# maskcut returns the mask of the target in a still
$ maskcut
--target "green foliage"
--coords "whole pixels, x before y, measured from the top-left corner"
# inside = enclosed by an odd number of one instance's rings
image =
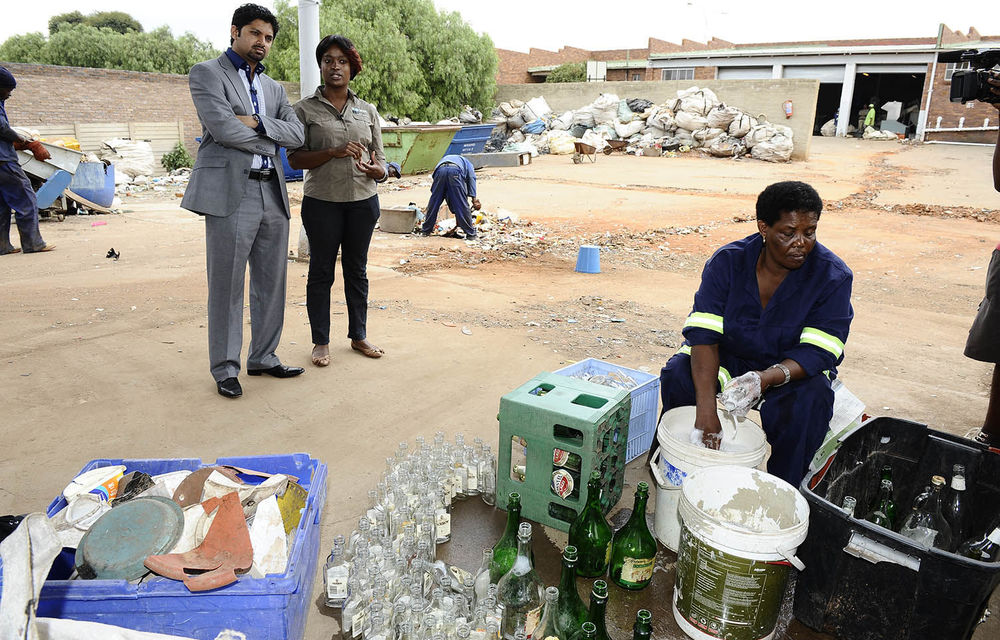
[[[557,67],[547,76],[545,81],[553,83],[570,82],[582,82],[586,81],[586,66],[584,62],[577,62],[575,63],[565,63]]]
[[[497,64],[494,46],[488,35],[475,33],[456,12],[438,12],[430,0],[324,0],[320,10],[320,32],[322,36],[338,33],[351,38],[363,58],[363,71],[351,83],[352,89],[360,96],[376,105],[381,113],[432,121],[456,115],[465,103],[483,111],[492,108]],[[286,0],[277,0],[274,7],[282,26],[267,61],[270,75],[279,79],[298,81],[298,45],[297,10]]]
[[[9,38],[0,46],[0,60],[28,63],[43,63],[45,59],[44,52],[46,45],[45,35],[36,32],[22,35],[16,35]]]
[[[173,171],[179,168],[185,167],[189,168],[193,167],[194,160],[181,142],[177,142],[174,148],[168,153],[163,155],[161,159],[162,166],[169,171]]]
[[[79,11],[69,12],[55,15],[50,18],[48,23],[49,33],[53,34],[59,29],[61,24],[80,24],[85,22],[85,16]]]
[[[85,22],[89,25],[98,28],[108,28],[119,33],[125,34],[131,31],[139,32],[143,32],[143,27],[137,20],[127,13],[120,11],[96,11],[88,16]]]
[[[220,55],[209,43],[198,39],[189,32],[175,39],[166,25],[150,32],[128,31],[121,33],[108,28],[99,28],[88,25],[63,22],[47,40],[39,33],[11,37],[0,46],[0,58],[12,62],[24,62],[83,67],[186,74],[194,64]]]

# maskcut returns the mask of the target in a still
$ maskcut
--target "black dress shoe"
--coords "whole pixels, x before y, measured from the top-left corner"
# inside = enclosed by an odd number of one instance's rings
[[[278,378],[289,378],[297,376],[305,372],[304,368],[298,367],[289,367],[280,364],[267,369],[248,369],[246,374],[253,376],[259,376],[264,374]]]
[[[218,393],[224,397],[231,398],[237,398],[243,395],[242,388],[237,378],[235,377],[231,377],[217,382]]]

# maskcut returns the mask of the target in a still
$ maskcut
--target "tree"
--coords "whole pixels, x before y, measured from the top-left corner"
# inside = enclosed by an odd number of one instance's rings
[[[38,32],[21,35],[16,35],[9,38],[0,46],[0,60],[28,63],[44,63],[46,42],[44,35]]]
[[[127,13],[120,11],[95,11],[86,18],[85,23],[96,28],[108,28],[119,33],[124,34],[131,31],[138,32],[143,32],[143,27],[137,20]]]
[[[81,24],[85,22],[85,17],[79,10],[56,15],[51,17],[48,22],[49,32],[50,35],[56,32],[62,24]]]
[[[380,112],[432,121],[457,114],[465,103],[484,111],[492,106],[497,62],[493,44],[488,36],[475,33],[456,13],[437,12],[431,0],[341,0],[336,3],[326,0],[320,9],[320,34],[342,33],[353,41],[363,59],[363,72],[352,81],[352,88],[357,94],[376,105]],[[298,80],[298,31],[296,8],[290,6],[287,0],[279,0],[274,4],[282,26],[267,62],[270,76],[286,80]]]
[[[586,75],[586,66],[584,62],[577,62],[573,63],[565,63],[552,70],[546,78],[545,82],[550,83],[581,82],[585,82],[587,78]]]

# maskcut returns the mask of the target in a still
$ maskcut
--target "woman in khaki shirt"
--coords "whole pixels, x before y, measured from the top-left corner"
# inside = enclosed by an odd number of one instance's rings
[[[380,215],[376,184],[387,178],[378,113],[375,107],[361,99],[349,87],[349,83],[362,69],[361,59],[351,40],[341,35],[329,35],[318,44],[316,55],[324,84],[318,87],[315,94],[296,103],[293,108],[305,127],[305,146],[288,154],[289,165],[296,169],[306,169],[301,216],[311,246],[307,286],[307,308],[314,346],[311,357],[314,366],[329,365],[330,298],[338,252],[340,252],[349,323],[348,332],[352,348],[371,358],[380,358],[384,351],[367,340],[366,327],[368,299],[367,254],[374,227]]]

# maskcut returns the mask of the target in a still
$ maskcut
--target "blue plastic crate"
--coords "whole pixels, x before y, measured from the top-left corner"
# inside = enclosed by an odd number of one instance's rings
[[[626,460],[631,461],[648,452],[654,438],[658,419],[659,395],[659,376],[612,364],[593,358],[589,358],[554,371],[555,374],[571,377],[576,374],[587,373],[592,375],[613,372],[625,373],[638,383],[637,387],[631,390],[631,410],[630,414]]]
[[[179,635],[202,640],[212,640],[225,628],[241,631],[251,638],[274,640],[299,640],[303,638],[319,551],[319,524],[326,498],[327,466],[305,453],[220,458],[213,464],[230,465],[271,473],[283,473],[299,477],[298,483],[308,492],[306,507],[297,529],[285,573],[269,575],[260,579],[241,576],[237,582],[209,592],[191,593],[179,580],[155,579],[136,585],[120,580],[47,580],[43,586],[37,613],[41,617],[65,618],[105,623],[142,631]],[[113,465],[126,465],[126,471],[143,471],[151,475],[206,466],[200,459],[100,459],[89,462],[81,471]],[[48,508],[50,516],[65,506],[66,500],[60,495]]]
[[[479,153],[483,152],[487,141],[490,139],[493,129],[497,127],[497,123],[482,124],[464,125],[455,135],[445,155],[459,155],[469,153]]]

